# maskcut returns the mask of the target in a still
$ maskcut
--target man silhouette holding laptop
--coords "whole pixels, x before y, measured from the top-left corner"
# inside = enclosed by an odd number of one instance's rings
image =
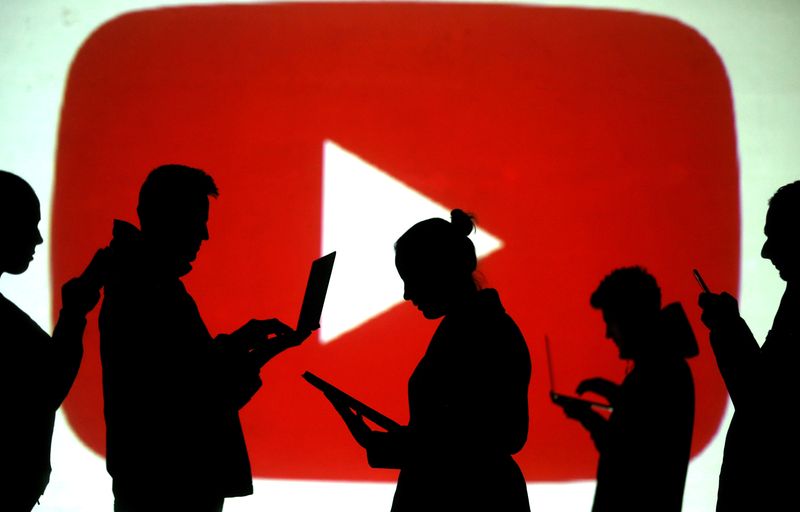
[[[577,421],[589,432],[599,454],[593,512],[626,512],[630,511],[677,512],[681,510],[693,431],[695,399],[693,378],[687,359],[698,354],[696,339],[680,303],[672,303],[662,308],[660,288],[654,277],[640,266],[617,268],[605,277],[591,296],[590,305],[601,312],[606,326],[606,335],[618,349],[620,359],[631,362],[621,385],[601,377],[585,379],[577,387],[576,393],[592,392],[607,400],[611,412],[607,415],[594,410],[599,404],[552,393],[551,397],[556,404],[561,406],[568,417]]]
[[[230,335],[210,336],[196,305],[180,279],[189,272],[203,241],[208,239],[209,196],[216,197],[218,192],[212,177],[201,170],[180,165],[165,165],[152,170],[141,188],[137,210],[141,228],[115,220],[110,265],[99,321],[107,443],[107,469],[112,477],[116,512],[166,510],[221,511],[225,497],[249,495],[253,492],[250,463],[238,413],[260,387],[260,367],[280,353],[303,342],[318,325],[301,325],[295,330],[276,319],[250,321]]]

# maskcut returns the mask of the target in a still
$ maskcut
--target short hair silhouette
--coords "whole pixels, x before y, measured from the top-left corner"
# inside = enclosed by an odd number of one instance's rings
[[[777,216],[776,220],[780,221],[781,223],[788,222],[796,225],[800,225],[800,180],[779,187],[778,189],[769,200],[769,209],[772,214]]]
[[[218,197],[219,191],[212,177],[203,170],[179,164],[167,164],[155,168],[147,177],[140,190],[137,209],[138,215],[143,229],[166,218],[182,217],[184,212],[193,210],[198,198]]]
[[[426,266],[433,269],[445,271],[455,276],[469,276],[477,269],[477,259],[474,245],[468,236],[475,230],[474,217],[460,209],[451,210],[451,221],[439,218],[432,218],[421,221],[409,228],[395,243],[395,250],[398,257],[411,255],[415,263],[418,255],[424,258]]]
[[[661,308],[661,291],[654,277],[643,268],[639,266],[617,268],[604,278],[591,296],[590,301],[592,307],[606,312],[612,315],[624,314],[625,316],[658,313]]]
[[[13,173],[4,170],[0,170],[0,222],[4,228],[8,226],[15,225],[20,221],[18,217],[20,209],[32,205],[38,206],[39,202],[35,192],[28,182],[19,176]]]

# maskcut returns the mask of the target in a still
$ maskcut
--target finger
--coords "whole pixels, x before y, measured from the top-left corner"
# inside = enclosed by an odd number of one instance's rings
[[[714,307],[715,303],[717,303],[721,295],[716,294],[708,292],[701,292],[698,298],[698,305],[703,309]]]
[[[270,318],[272,319],[260,320],[250,320],[256,328],[263,334],[274,334],[279,335],[292,333],[293,329],[276,318]]]

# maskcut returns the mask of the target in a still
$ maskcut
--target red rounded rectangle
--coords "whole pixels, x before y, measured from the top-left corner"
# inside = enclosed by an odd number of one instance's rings
[[[438,203],[477,212],[481,226],[503,240],[504,246],[480,263],[488,285],[498,288],[507,307],[526,335],[534,360],[529,441],[517,458],[529,482],[593,478],[597,456],[587,434],[549,402],[542,336],[550,334],[561,391],[571,391],[580,379],[596,374],[620,380],[624,371],[611,344],[604,341],[601,316],[589,307],[589,296],[606,272],[623,265],[642,264],[658,278],[666,302],[682,301],[701,340],[705,338],[694,306],[697,290],[690,271],[697,266],[717,289],[737,290],[739,266],[739,182],[731,94],[725,70],[713,48],[695,31],[670,19],[616,11],[489,5],[383,4],[289,4],[191,7],[135,12],[102,25],[83,45],[69,73],[59,134],[53,219],[53,311],[59,311],[58,285],[77,273],[96,248],[109,242],[112,218],[133,220],[138,189],[150,168],[177,161],[209,170],[222,191],[211,210],[210,235],[187,282],[212,332],[230,331],[249,317],[294,318],[310,260],[320,255],[322,224],[322,144],[332,139]],[[434,328],[409,307],[400,306],[369,321],[330,344],[308,343],[270,363],[262,373],[265,387],[241,413],[256,477],[391,480],[395,473],[370,469],[331,408],[299,376],[307,369],[317,370],[395,419],[407,419],[406,383]],[[75,431],[95,452],[104,453],[104,432],[96,324],[89,324],[83,368],[64,408]],[[700,451],[717,431],[727,399],[707,343],[701,343],[701,356],[691,361],[698,396],[693,453]]]

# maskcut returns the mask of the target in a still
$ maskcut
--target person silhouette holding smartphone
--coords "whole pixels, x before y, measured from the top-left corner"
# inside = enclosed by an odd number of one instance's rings
[[[71,388],[78,371],[83,353],[83,337],[87,314],[99,302],[105,256],[102,250],[97,252],[82,275],[65,283],[62,288],[62,305],[52,337],[24,312],[0,293],[0,349],[4,355],[0,374],[0,399],[3,405],[3,416],[0,427],[0,463],[5,470],[0,482],[0,510],[17,512],[31,510],[45,491],[51,474],[51,444],[56,412]],[[41,217],[39,200],[30,185],[20,177],[10,172],[0,170],[0,274],[18,275],[26,271],[33,259],[36,247],[44,241],[37,227]]]
[[[737,300],[727,292],[718,293],[702,292],[697,300],[702,310],[701,320],[708,327],[711,346],[734,408],[734,413],[727,432],[719,482],[716,509],[720,512],[747,510],[789,510],[797,503],[796,488],[800,473],[796,465],[800,459],[800,438],[796,421],[791,419],[800,351],[800,180],[779,187],[769,201],[764,231],[766,238],[760,255],[772,262],[786,286],[771,328],[763,344],[759,345],[739,311]]]

